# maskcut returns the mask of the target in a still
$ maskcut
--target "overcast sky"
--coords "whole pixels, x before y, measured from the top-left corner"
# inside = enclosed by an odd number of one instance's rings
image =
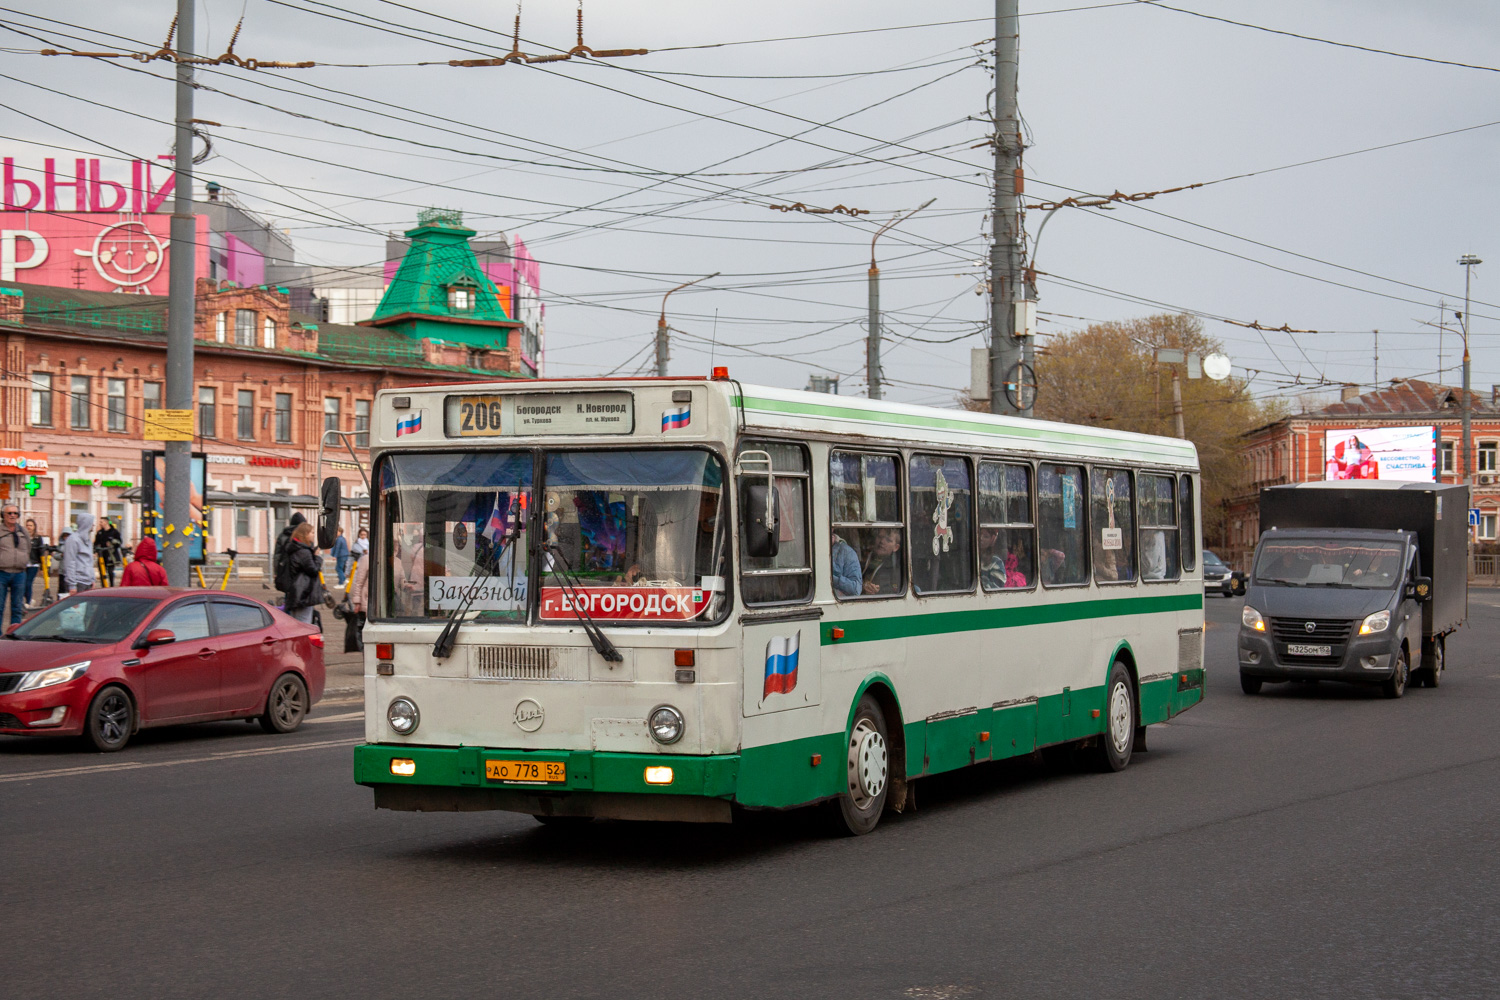
[[[664,290],[715,270],[722,276],[672,296],[673,373],[706,372],[712,357],[742,379],[801,388],[811,373],[845,375],[844,392],[863,393],[866,280],[872,229],[900,211],[937,201],[879,241],[889,397],[946,406],[967,382],[969,349],[981,346],[988,305],[979,288],[989,196],[986,109],[994,9],[980,2],[822,4],[781,0],[589,0],[585,41],[593,48],[651,48],[646,57],[457,69],[445,61],[507,52],[514,6],[469,2],[202,0],[198,49],[221,53],[243,8],[246,22],[235,51],[259,59],[431,66],[202,71],[196,116],[213,121],[214,156],[198,168],[293,235],[301,262],[351,266],[379,261],[385,233],[409,228],[421,206],[458,207],[477,231],[520,233],[542,262],[550,375],[630,373],[646,364]],[[1475,272],[1472,336],[1475,387],[1500,383],[1500,198],[1493,172],[1500,150],[1500,74],[1320,44],[1140,3],[1022,2],[1020,93],[1031,148],[1025,153],[1028,203],[1080,192],[1139,192],[1210,181],[1462,129],[1472,130],[1216,184],[1109,211],[1064,209],[1052,217],[1037,253],[1044,332],[1175,308],[1196,313],[1263,394],[1326,380],[1373,383],[1372,330],[1380,329],[1380,377],[1436,377],[1440,297],[1462,309],[1464,252],[1495,259]],[[2,72],[63,94],[7,81],[0,119],[6,154],[34,164],[43,147],[152,156],[171,147],[172,90],[169,65],[37,57],[40,46],[133,50],[163,39],[173,3],[19,0],[0,22],[46,39],[0,31]],[[1482,0],[1184,0],[1172,6],[1290,32],[1431,58],[1500,68],[1500,5]],[[577,3],[528,0],[520,48],[534,55],[572,46]],[[770,204],[868,209],[860,218],[780,213]],[[708,48],[676,48],[920,24],[900,30]],[[1459,337],[1442,344],[1448,380],[1458,384]],[[1220,318],[1320,331],[1257,334]],[[1034,238],[1044,213],[1030,211],[1026,227]]]

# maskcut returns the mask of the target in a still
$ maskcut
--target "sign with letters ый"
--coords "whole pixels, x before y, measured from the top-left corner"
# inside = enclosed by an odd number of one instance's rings
[[[157,409],[143,410],[144,440],[161,441],[186,441],[191,442],[194,438],[194,413],[192,409],[179,410]]]

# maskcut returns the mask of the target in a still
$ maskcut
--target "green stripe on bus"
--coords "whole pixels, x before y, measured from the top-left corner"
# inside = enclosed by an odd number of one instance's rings
[[[997,629],[1100,618],[1202,609],[1203,594],[1174,594],[1159,596],[1116,598],[1022,607],[981,609],[910,615],[898,615],[820,623],[820,642],[823,646],[969,631]],[[834,640],[831,630],[836,627],[843,629],[843,638]]]
[[[1116,444],[1140,444],[1147,447],[1147,442],[1124,441],[1102,435],[1090,435],[1058,430],[1055,426],[999,425],[977,420],[964,420],[880,410],[873,411],[820,403],[807,403],[746,396],[732,398],[730,403],[751,410],[930,428],[1030,439],[1036,441],[1063,442],[1087,445],[1098,445],[1105,442]],[[1160,445],[1152,441],[1148,447],[1149,452],[1173,456],[1188,462],[1197,456],[1191,447],[1164,440]]]

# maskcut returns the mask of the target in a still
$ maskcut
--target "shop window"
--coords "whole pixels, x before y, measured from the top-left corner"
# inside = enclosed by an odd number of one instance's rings
[[[913,454],[909,470],[909,505],[912,544],[911,557],[912,585],[917,594],[970,592],[974,584],[973,496],[969,462],[962,458]]]
[[[808,502],[810,465],[805,449],[798,445],[764,441],[746,441],[741,449],[764,451],[771,456],[779,508],[778,532],[779,544],[777,556],[767,558],[742,557],[741,592],[747,606],[804,602],[811,599],[813,590]],[[743,529],[745,511],[741,510],[741,553],[747,549]]]
[[[831,570],[834,593],[842,599],[900,596],[905,590],[905,526],[902,517],[898,459],[893,456],[833,451],[830,456],[830,503],[832,515],[832,541]]]
[[[1083,469],[1078,466],[1044,464],[1038,466],[1038,515],[1040,578],[1045,586],[1067,586],[1087,584],[1089,570],[1087,538],[1085,533],[1084,486],[1085,481]]]
[[[1035,529],[1032,519],[1032,475],[1029,466],[982,462],[978,466],[978,530],[980,577],[985,591],[1029,588],[1035,583]]]
[[[31,425],[41,427],[51,427],[53,423],[53,376],[48,373],[31,373],[32,388],[31,399]]]
[[[70,414],[70,428],[77,430],[88,430],[91,426],[91,413],[90,380],[88,376],[72,376],[70,380],[71,399]]]
[[[1143,474],[1139,476],[1140,504],[1140,566],[1142,579],[1148,581],[1175,580],[1180,577],[1179,533],[1174,479],[1170,476]]]
[[[1094,469],[1091,480],[1091,537],[1096,581],[1102,583],[1134,582],[1135,577],[1135,532],[1131,473],[1125,470],[1111,469]]]

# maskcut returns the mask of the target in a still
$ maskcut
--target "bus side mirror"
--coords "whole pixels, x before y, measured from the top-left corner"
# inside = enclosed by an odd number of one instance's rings
[[[1424,603],[1431,599],[1432,582],[1430,578],[1424,577],[1416,577],[1407,587],[1407,596]]]
[[[779,553],[779,499],[774,490],[773,481],[769,477],[764,481],[742,481],[740,490],[741,510],[744,523],[745,555],[752,558],[773,558]]]
[[[341,509],[341,480],[336,476],[331,476],[324,479],[321,488],[321,507],[317,535],[318,547],[325,550],[332,548],[336,541]]]

